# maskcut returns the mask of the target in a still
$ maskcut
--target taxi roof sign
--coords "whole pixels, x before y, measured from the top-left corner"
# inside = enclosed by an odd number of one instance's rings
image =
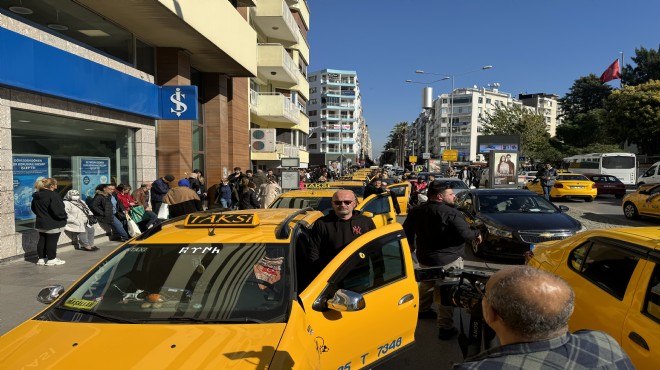
[[[260,224],[260,220],[257,214],[249,213],[226,214],[218,213],[216,214],[201,215],[197,214],[191,214],[187,216],[184,222],[184,227],[255,227]]]
[[[325,188],[330,188],[333,186],[329,183],[305,183],[304,186],[304,188],[308,189]]]

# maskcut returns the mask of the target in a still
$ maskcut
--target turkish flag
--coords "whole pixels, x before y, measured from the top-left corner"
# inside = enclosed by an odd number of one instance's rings
[[[619,61],[617,58],[603,73],[600,77],[601,82],[605,83],[611,81],[611,80],[620,79],[620,70]]]

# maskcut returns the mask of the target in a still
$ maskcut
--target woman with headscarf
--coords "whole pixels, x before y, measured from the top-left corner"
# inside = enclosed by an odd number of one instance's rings
[[[186,179],[180,179],[177,186],[169,190],[163,198],[164,203],[168,204],[169,213],[169,217],[172,218],[204,210],[198,194],[190,188],[190,182]]]
[[[86,251],[95,251],[100,249],[94,245],[94,241],[95,231],[93,226],[89,222],[90,217],[94,217],[92,212],[86,204],[80,200],[80,192],[72,189],[67,192],[64,199],[64,205],[67,215],[67,222],[64,229],[66,234],[70,237],[75,248]]]
[[[57,245],[59,237],[67,222],[67,216],[62,198],[55,191],[57,188],[57,180],[53,178],[45,178],[37,180],[34,186],[36,191],[32,196],[31,211],[36,214],[35,227],[39,233],[39,237],[37,248],[38,260],[36,264],[40,266],[49,266],[62,265],[66,261],[57,258]]]

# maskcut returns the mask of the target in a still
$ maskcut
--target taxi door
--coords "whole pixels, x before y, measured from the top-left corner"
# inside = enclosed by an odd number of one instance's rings
[[[642,273],[633,300],[633,304],[625,320],[620,342],[624,350],[631,359],[634,366],[639,369],[649,369],[656,368],[660,362],[660,325],[660,264],[648,261]],[[660,254],[658,259],[654,261],[660,261]]]
[[[405,183],[392,184],[386,187],[396,195],[399,206],[401,213],[398,215],[403,216],[407,215],[408,206],[410,197],[411,187],[411,183],[403,182]]]
[[[396,213],[389,193],[382,193],[380,194],[372,194],[361,202],[355,209],[362,212],[369,212],[377,228],[393,223],[396,223]]]
[[[308,333],[315,340],[322,369],[356,369],[374,365],[413,343],[418,311],[418,287],[415,279],[410,249],[400,224],[392,224],[367,232],[343,249],[299,295],[305,311]],[[340,288],[360,295],[365,305],[363,309],[342,311],[327,308],[328,303]]]
[[[638,206],[638,211],[640,215],[645,215],[657,217],[660,216],[660,187],[654,187],[648,194],[646,198],[634,203]]]

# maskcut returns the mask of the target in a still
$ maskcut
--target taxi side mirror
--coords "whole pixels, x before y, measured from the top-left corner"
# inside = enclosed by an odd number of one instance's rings
[[[64,291],[64,287],[61,285],[52,285],[54,286],[49,286],[42,289],[37,295],[37,300],[42,303],[49,304],[56,300]]]
[[[312,307],[315,311],[322,311],[331,310],[341,312],[350,312],[359,311],[365,308],[366,304],[363,295],[346,289],[338,289],[331,299],[324,300],[322,299],[317,300]]]
[[[375,216],[373,212],[364,211],[362,214],[367,217],[372,218]]]

